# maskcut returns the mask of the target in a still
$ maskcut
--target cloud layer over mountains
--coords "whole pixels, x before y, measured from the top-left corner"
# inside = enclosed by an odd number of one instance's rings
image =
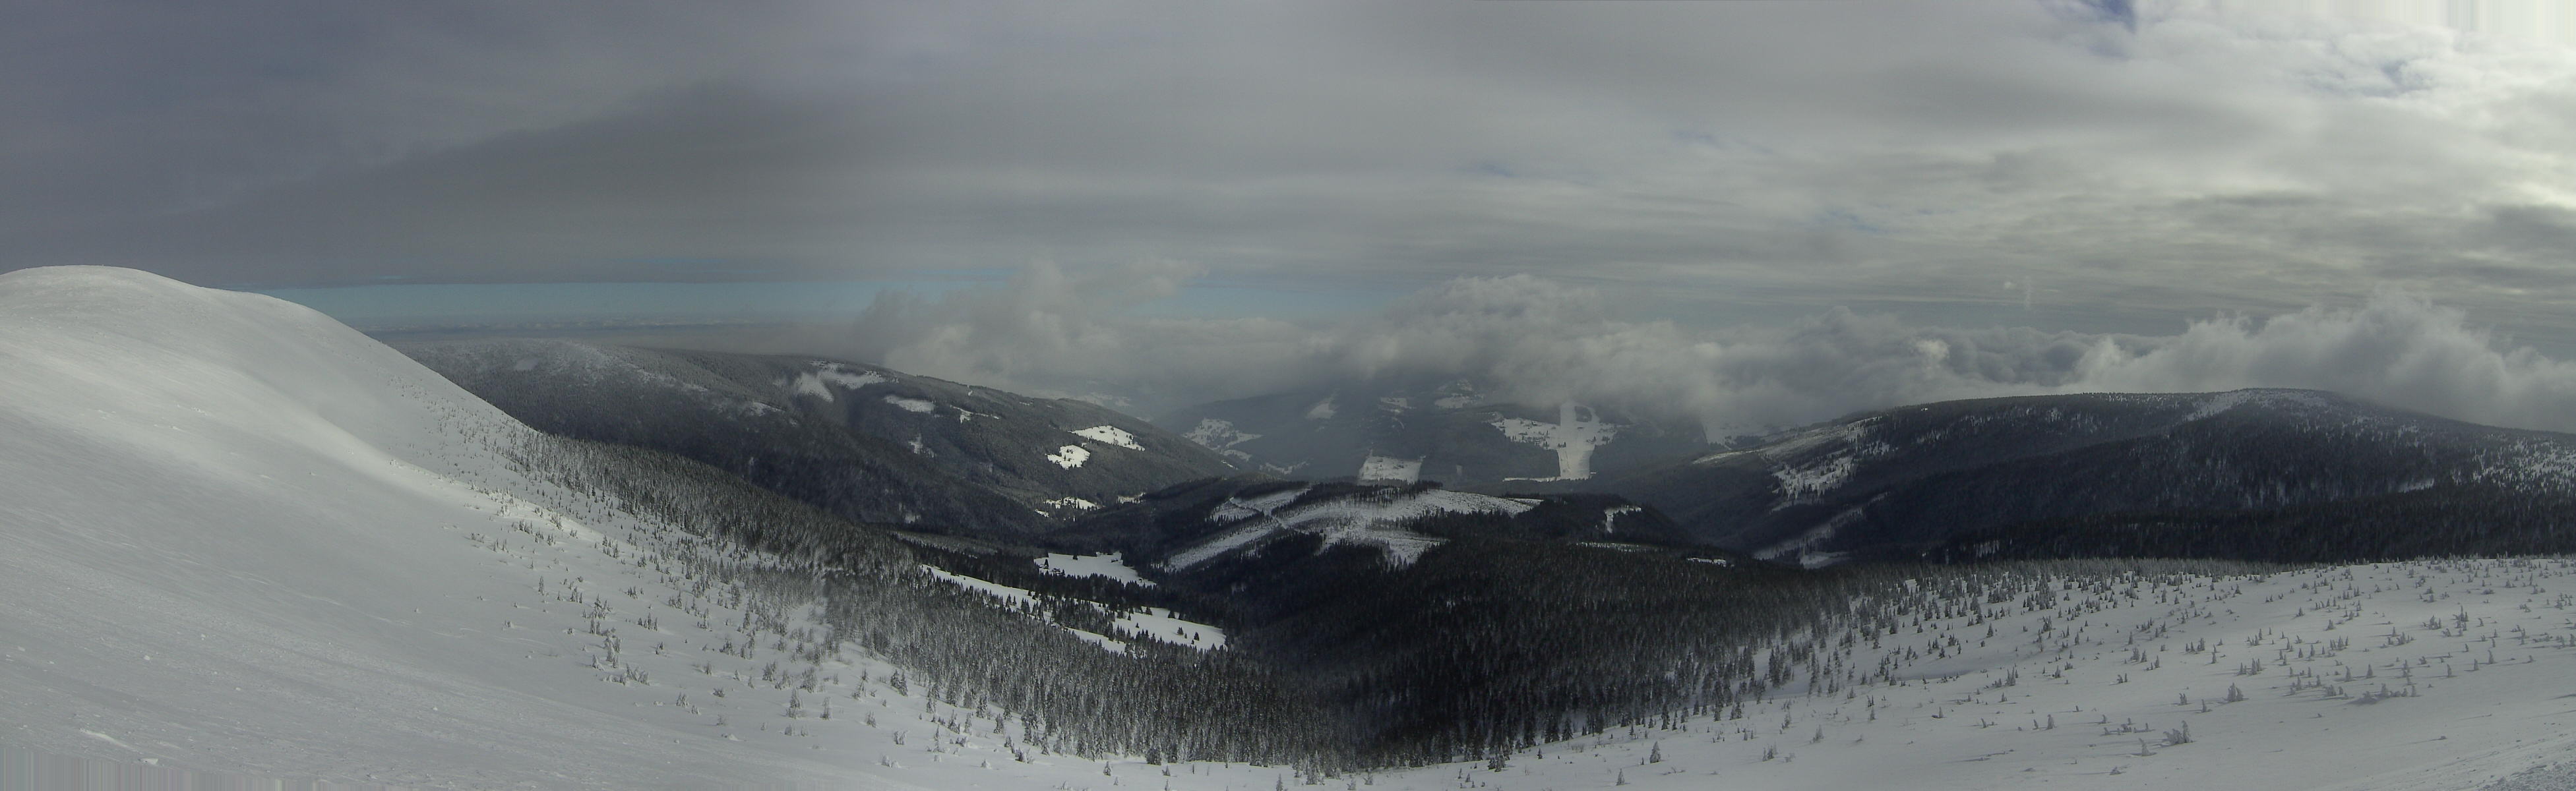
[[[2510,15],[2455,12],[2450,26],[2214,1],[1965,0],[1939,3],[1243,4],[743,2],[363,4],[252,0],[186,13],[102,3],[49,4],[0,29],[1,203],[0,269],[65,262],[134,265],[202,284],[800,281],[911,277],[1048,259],[1092,265],[1158,257],[1196,262],[1223,278],[1323,288],[1405,290],[1455,277],[1530,274],[1694,294],[1753,294],[1810,312],[1835,304],[1937,303],[2002,312],[2030,297],[2079,317],[2120,307],[2174,320],[2228,309],[2274,313],[2395,284],[2508,325],[2576,334],[2576,322],[2547,307],[2576,297],[2562,254],[2576,238],[2576,49],[2462,29]],[[2099,332],[2131,327],[2070,320],[2048,326]]]
[[[1507,400],[1542,404],[1571,399],[1696,419],[1718,434],[1802,424],[1857,411],[1956,398],[2095,391],[2188,392],[2263,386],[2325,389],[2452,418],[2513,427],[2576,431],[2576,368],[2481,328],[2465,313],[2404,292],[2382,290],[2351,306],[2318,306],[2266,318],[2219,316],[2196,320],[2171,336],[1920,326],[1837,308],[1786,325],[1704,329],[1670,322],[1626,320],[1598,291],[1525,275],[1459,278],[1413,294],[1372,317],[1323,327],[1268,319],[1136,318],[1131,307],[1172,293],[1193,271],[1183,264],[1152,263],[1083,274],[1037,263],[1007,284],[956,292],[934,299],[889,294],[859,318],[848,354],[923,374],[1002,386],[1069,392],[1116,382],[1163,405],[1398,377],[1466,377],[1492,383]]]

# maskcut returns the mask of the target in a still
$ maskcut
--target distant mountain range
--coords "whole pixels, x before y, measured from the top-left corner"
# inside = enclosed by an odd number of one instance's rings
[[[2576,435],[2488,427],[2382,407],[2319,391],[2257,389],[2205,394],[2088,394],[1957,401],[1878,411],[1776,435],[1751,448],[1714,452],[1601,480],[1596,487],[1662,509],[1697,541],[1812,567],[1859,559],[1960,559],[1984,556],[2187,556],[2293,560],[2354,559],[2471,551],[2552,551],[2566,548],[2576,513]]]
[[[880,367],[813,357],[647,349],[556,340],[498,339],[398,344],[398,349],[529,425],[551,433],[667,451],[724,469],[762,486],[855,520],[982,536],[1027,536],[1093,508],[1188,480],[1233,474],[1237,470],[1215,452],[1132,417],[1080,401],[1036,398],[907,374]]]

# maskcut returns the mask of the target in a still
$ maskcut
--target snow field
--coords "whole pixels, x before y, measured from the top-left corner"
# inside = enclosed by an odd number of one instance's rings
[[[1135,442],[1133,433],[1113,426],[1102,425],[1068,432],[1078,436],[1115,446],[1135,450],[1145,450]]]

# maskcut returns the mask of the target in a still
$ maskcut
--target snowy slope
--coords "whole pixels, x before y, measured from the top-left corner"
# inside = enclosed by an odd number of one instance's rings
[[[705,574],[706,558],[755,573],[767,560],[681,534],[604,500],[532,477],[504,454],[533,433],[414,362],[312,311],[267,297],[201,289],[130,270],[81,267],[0,273],[0,495],[0,709],[0,741],[34,753],[238,775],[443,788],[868,788],[1047,787],[1099,773],[1097,763],[1044,754],[1015,761],[995,725],[945,739],[932,735],[972,717],[903,689],[897,667],[819,642],[810,600]],[[756,622],[757,647],[734,628]]]
[[[493,449],[526,429],[391,350],[306,309],[266,297],[206,290],[127,270],[50,267],[0,276],[0,468],[0,589],[12,606],[0,614],[0,732],[34,749],[278,775],[444,786],[670,787],[851,777],[779,745],[752,746],[695,733],[678,709],[652,707],[678,693],[602,683],[565,632],[583,609],[533,592],[538,579],[565,579],[594,592],[620,591],[651,576],[599,552],[620,541],[494,486],[538,489],[510,473]],[[630,652],[684,639],[632,634]]]

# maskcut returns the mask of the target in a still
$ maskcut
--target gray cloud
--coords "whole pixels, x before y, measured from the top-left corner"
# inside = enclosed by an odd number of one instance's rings
[[[2080,315],[2118,308],[2176,319],[2232,309],[2266,314],[2400,286],[2540,334],[2576,335],[2563,253],[2576,174],[2576,53],[2433,28],[2231,11],[2179,0],[2108,16],[2083,3],[2005,1],[1928,4],[855,4],[830,2],[386,5],[276,1],[218,11],[64,4],[0,31],[0,204],[29,208],[0,219],[0,266],[119,262],[221,285],[428,281],[809,280],[1059,262],[1188,261],[1216,275],[1403,290],[1458,277],[1533,274],[1618,288],[1739,295],[1806,308],[1898,302],[1984,307],[1986,322],[2021,323],[2024,297]]]

